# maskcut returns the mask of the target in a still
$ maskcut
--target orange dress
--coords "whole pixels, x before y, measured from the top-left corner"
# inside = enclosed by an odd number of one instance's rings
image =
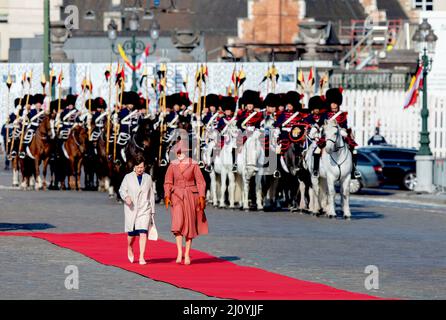
[[[198,203],[199,197],[205,197],[206,183],[198,165],[197,162],[189,158],[187,158],[180,162],[177,158],[171,162],[167,170],[164,183],[165,196],[171,198],[171,219],[172,217],[171,230],[174,233],[179,233],[184,237],[192,239],[199,235],[208,234],[208,224],[203,210],[200,210]]]

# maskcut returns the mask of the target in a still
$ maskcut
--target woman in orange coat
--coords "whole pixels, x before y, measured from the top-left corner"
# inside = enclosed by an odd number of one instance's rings
[[[175,145],[174,149],[177,159],[171,161],[166,173],[164,185],[166,209],[171,204],[171,215],[172,221],[171,230],[175,236],[178,251],[176,263],[181,263],[182,259],[182,240],[184,236],[186,241],[185,258],[184,264],[188,265],[191,263],[189,255],[193,238],[208,233],[208,226],[204,212],[205,206],[205,196],[206,184],[197,162],[189,158],[187,154],[189,150],[187,143],[181,140]]]

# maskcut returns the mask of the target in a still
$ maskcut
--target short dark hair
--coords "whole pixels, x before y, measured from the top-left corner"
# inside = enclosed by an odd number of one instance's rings
[[[145,159],[143,155],[141,154],[137,154],[135,157],[135,166],[139,165],[140,164],[145,162]]]

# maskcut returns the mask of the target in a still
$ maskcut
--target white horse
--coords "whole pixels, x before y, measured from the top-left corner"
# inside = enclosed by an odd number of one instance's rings
[[[214,128],[206,128],[204,133],[204,137],[205,143],[202,149],[202,159],[204,163],[206,172],[209,172],[210,182],[210,191],[207,196],[207,200],[213,204],[214,206],[218,206],[217,188],[218,184],[217,181],[217,177],[214,169],[213,169],[215,157],[215,151],[217,148],[218,139],[219,135],[217,130]]]
[[[249,187],[251,178],[255,176],[255,189],[257,210],[262,210],[263,208],[262,186],[261,181],[263,170],[264,151],[260,141],[261,133],[259,130],[253,130],[243,146],[241,152],[237,155],[238,171],[241,179],[238,179],[238,183],[242,192],[241,202],[244,210],[249,210]]]
[[[239,131],[235,124],[230,124],[223,135],[224,144],[219,153],[214,157],[214,176],[216,174],[220,175],[220,192],[219,207],[222,208],[226,207],[225,198],[226,190],[228,190],[229,205],[230,209],[235,208],[235,174],[232,170],[233,166],[232,150],[236,147],[237,138]],[[213,199],[217,199],[217,189],[215,185],[212,191],[213,193]],[[228,179],[228,186],[226,183]]]
[[[336,193],[335,188],[335,184],[338,180],[340,185],[341,202],[344,218],[350,219],[351,215],[349,203],[349,187],[351,179],[351,173],[353,164],[352,159],[352,155],[348,147],[341,134],[341,129],[335,120],[329,120],[325,122],[322,130],[326,140],[326,145],[321,155],[320,162],[319,176],[315,176],[313,170],[313,153],[317,147],[315,140],[310,147],[305,157],[307,167],[311,174],[312,186],[313,193],[310,202],[311,212],[317,214],[322,207],[329,218],[336,217],[335,204],[335,199]]]

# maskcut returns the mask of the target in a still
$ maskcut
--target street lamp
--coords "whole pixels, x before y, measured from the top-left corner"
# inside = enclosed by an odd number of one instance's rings
[[[122,46],[125,53],[131,56],[132,60],[132,63],[135,67],[137,57],[143,53],[146,46],[144,42],[136,39],[136,33],[140,26],[139,22],[139,18],[135,11],[133,12],[129,20],[129,28],[132,33],[132,39],[124,42]],[[112,52],[117,55],[120,53],[116,50],[115,43],[118,37],[117,29],[118,29],[117,25],[113,19],[109,23],[107,32],[109,40],[111,41]],[[152,45],[150,48],[149,55],[156,51],[156,47],[159,36],[160,27],[158,22],[155,19],[152,23],[150,31],[150,37],[152,41]],[[138,90],[137,85],[136,70],[132,70],[132,86],[131,90],[135,92]]]
[[[435,52],[435,45],[438,38],[435,34],[431,26],[425,17],[422,22],[418,27],[412,38],[415,46],[415,51],[421,55],[421,62],[423,70],[423,97],[421,114],[422,124],[420,135],[420,148],[416,156],[417,183],[415,191],[424,192],[434,192],[433,181],[433,157],[430,147],[430,143],[428,127],[428,119],[429,115],[427,97],[427,76],[432,67],[432,57]]]

